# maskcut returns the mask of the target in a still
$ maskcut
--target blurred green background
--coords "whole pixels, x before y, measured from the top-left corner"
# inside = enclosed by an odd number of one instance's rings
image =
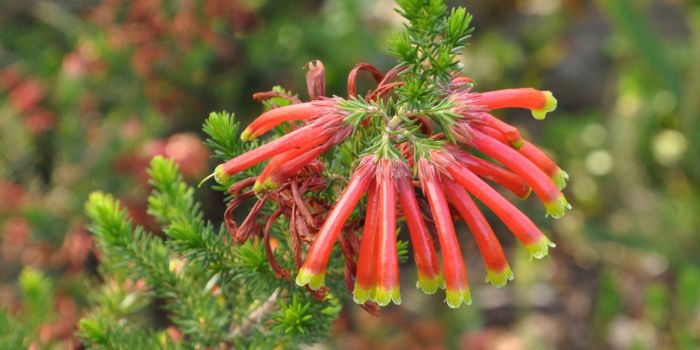
[[[575,208],[559,221],[545,220],[532,200],[521,205],[558,244],[549,260],[528,262],[526,255],[511,239],[504,242],[517,279],[504,290],[481,284],[484,270],[472,240],[462,240],[472,282],[474,305],[453,311],[437,298],[422,295],[405,280],[402,306],[387,308],[378,319],[349,302],[330,339],[312,348],[476,349],[700,349],[700,21],[700,2],[688,0],[477,0],[449,2],[467,7],[474,16],[476,30],[463,58],[466,74],[475,79],[478,91],[527,85],[552,91],[559,100],[559,109],[543,122],[534,121],[523,111],[507,111],[500,116],[520,127],[530,140],[548,150],[573,179],[565,192]],[[150,157],[160,154],[175,158],[193,183],[210,172],[209,150],[202,146],[201,122],[210,111],[229,110],[245,123],[262,109],[249,96],[278,84],[306,98],[303,65],[313,59],[324,61],[329,94],[345,95],[346,75],[356,62],[369,62],[387,71],[394,63],[383,51],[390,33],[402,27],[391,0],[323,0],[285,1],[259,0],[28,1],[2,0],[0,15],[0,310],[0,345],[12,336],[12,322],[19,322],[32,331],[37,348],[72,348],[80,346],[73,336],[75,324],[88,302],[85,292],[97,278],[94,270],[98,256],[84,227],[83,203],[91,190],[116,192],[139,224],[154,227],[145,210],[148,187],[144,170]],[[223,212],[223,199],[207,189],[199,190],[208,216],[218,222]]]

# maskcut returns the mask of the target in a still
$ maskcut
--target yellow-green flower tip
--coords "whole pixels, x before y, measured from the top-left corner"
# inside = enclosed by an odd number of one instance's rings
[[[493,286],[498,288],[503,287],[507,284],[508,281],[513,280],[514,275],[511,269],[507,265],[502,271],[498,271],[487,269],[487,275],[484,281],[489,283]]]
[[[276,189],[280,187],[280,184],[273,181],[272,180],[271,178],[267,178],[264,182],[263,184],[264,188],[268,190],[272,190]]]
[[[400,289],[401,288],[397,287],[389,289],[378,287],[375,294],[375,300],[379,306],[385,306],[392,302],[397,305],[401,304]]]
[[[544,235],[539,241],[531,244],[526,244],[526,248],[530,254],[530,261],[533,258],[537,259],[541,259],[547,256],[549,248],[553,248],[557,246],[546,237]]]
[[[540,109],[532,110],[532,114],[534,118],[538,120],[542,120],[546,118],[547,113],[551,112],[555,110],[557,106],[557,100],[550,91],[542,91],[545,95],[546,101],[544,107]]]
[[[323,286],[324,286],[325,276],[325,272],[315,273],[305,268],[301,268],[299,272],[296,279],[296,284],[300,286],[304,286],[308,284],[311,289],[316,290]]]
[[[256,180],[256,181],[253,186],[253,189],[256,194],[259,194],[268,190],[273,190],[279,188],[279,184],[274,182],[268,177],[263,181],[261,183],[260,179]]]
[[[256,194],[258,194],[264,191],[265,187],[263,183],[262,183],[258,180],[257,179],[253,186],[253,189]]]
[[[247,141],[251,141],[255,139],[255,137],[252,133],[247,127],[241,134],[240,139],[245,142]]]
[[[555,219],[561,218],[566,212],[568,210],[572,208],[571,206],[562,194],[558,199],[548,203],[544,203],[545,209],[546,209],[546,213],[545,217],[550,216]]]
[[[225,184],[230,178],[230,176],[224,172],[223,167],[222,165],[218,165],[215,169],[214,173],[214,177],[218,184]]]
[[[509,142],[512,147],[516,149],[520,149],[523,145],[524,144],[524,140],[521,138],[520,138],[516,140],[512,140]]]
[[[551,176],[551,179],[556,186],[561,190],[565,188],[569,179],[569,174],[560,168],[558,168],[556,173],[555,174]]]
[[[362,287],[356,284],[353,293],[353,299],[355,303],[359,304],[363,304],[367,302],[367,300],[373,300],[376,288],[372,287]]]
[[[417,284],[416,282],[416,287],[421,290],[426,294],[434,294],[440,286],[441,281],[440,276],[431,276],[433,277],[425,276],[421,276],[419,273]]]
[[[452,290],[448,289],[446,292],[446,301],[447,305],[451,308],[459,308],[463,303],[466,305],[470,305],[472,302],[469,288],[463,288],[465,289]]]

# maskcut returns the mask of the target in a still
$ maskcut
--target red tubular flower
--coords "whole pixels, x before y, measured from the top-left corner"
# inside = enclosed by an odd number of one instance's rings
[[[565,188],[569,177],[569,175],[563,170],[548,156],[541,150],[526,140],[518,151],[548,175],[554,184],[561,190]]]
[[[376,272],[377,276],[376,301],[381,307],[387,305],[392,301],[397,305],[401,303],[400,292],[397,248],[396,237],[396,187],[394,179],[392,161],[385,159],[381,159],[377,167],[378,203],[379,218],[380,220],[378,227],[376,240],[377,240]]]
[[[521,108],[530,109],[534,117],[539,120],[544,119],[547,113],[556,109],[557,101],[549,91],[542,91],[531,88],[519,88],[515,89],[509,89],[480,93],[476,103],[485,105],[489,110],[505,108]]]
[[[348,184],[317,234],[315,240],[308,251],[306,259],[296,279],[296,283],[300,286],[308,285],[315,290],[324,285],[325,273],[325,269],[333,246],[337,240],[342,228],[354,207],[368,187],[369,183],[375,172],[376,166],[376,158],[372,155],[364,157],[357,168],[352,175]]]
[[[447,90],[433,90],[435,96],[446,100],[429,108],[421,102],[408,108],[384,102],[383,97],[398,87],[410,84],[399,73],[403,68],[395,68],[385,75],[369,64],[359,64],[349,74],[348,85],[349,100],[325,97],[324,69],[320,62],[311,62],[307,76],[308,93],[313,102],[304,103],[284,92],[274,91],[254,95],[260,99],[276,97],[288,99],[292,105],[275,109],[262,114],[246,128],[240,138],[245,141],[254,139],[284,122],[296,121],[285,135],[219,165],[213,175],[219,183],[240,172],[269,159],[261,173],[230,186],[233,196],[226,213],[226,226],[239,242],[258,234],[256,217],[266,200],[274,202],[274,210],[263,233],[264,242],[271,243],[270,228],[277,217],[288,218],[295,267],[299,268],[296,283],[307,288],[317,298],[323,298],[326,268],[335,243],[339,240],[345,264],[344,276],[347,288],[352,290],[354,301],[367,309],[401,302],[396,229],[397,198],[410,234],[418,276],[417,288],[431,295],[440,287],[446,288],[446,302],[452,309],[471,302],[468,274],[453,223],[450,203],[467,224],[487,268],[486,281],[497,287],[504,286],[513,275],[499,241],[472,196],[492,210],[536,259],[543,258],[554,245],[527,217],[483,180],[495,182],[524,199],[533,191],[544,204],[548,215],[558,218],[570,207],[560,190],[565,184],[567,176],[544,152],[523,139],[518,129],[494,117],[489,110],[512,107],[529,109],[538,120],[557,106],[550,92],[527,88],[478,93],[471,92],[473,84],[470,78],[453,78]],[[363,157],[334,205],[324,172],[324,163],[317,157],[351,137],[348,147],[337,152],[339,162],[332,165],[334,173],[351,163],[361,147],[372,154]],[[261,198],[239,228],[233,219],[233,207],[258,194]],[[371,73],[378,85],[364,97],[357,97],[357,74],[363,70]],[[368,195],[364,216],[345,223],[366,190]],[[285,270],[275,260],[267,243],[266,254],[279,277],[286,277]],[[443,262],[442,267],[426,223],[436,230]],[[419,202],[414,189],[414,170],[427,200]],[[479,152],[473,154],[452,143],[455,139]],[[302,263],[303,244],[311,244]],[[364,225],[359,239],[360,222]]]
[[[324,149],[321,145],[309,150],[300,148],[294,149],[272,157],[258,176],[255,182],[254,187],[255,192],[259,193],[264,190],[269,189],[274,189],[278,188],[282,181],[286,178],[302,168],[306,164],[312,160],[322,152],[317,152]],[[273,174],[277,176],[272,177]]]
[[[516,150],[548,175],[554,184],[561,190],[565,188],[568,180],[569,176],[565,171],[558,167],[555,162],[540,149],[528,141],[523,141],[520,148]],[[487,127],[480,127],[479,129],[494,138],[507,145],[510,143],[503,134],[497,130]]]
[[[357,261],[357,271],[355,285],[353,293],[353,298],[356,303],[363,304],[368,300],[374,300],[377,286],[376,271],[377,267],[375,261],[377,242],[377,234],[379,223],[379,214],[377,190],[376,182],[372,181],[369,186],[367,198],[367,205],[359,253]]]
[[[529,251],[532,257],[540,259],[546,256],[548,252],[548,247],[553,247],[554,245],[537,227],[529,218],[503,197],[495,190],[468,169],[455,161],[453,157],[445,152],[433,151],[430,156],[435,162],[441,166],[443,170],[451,176],[453,180],[482,202],[494,212],[526,247]]]
[[[505,286],[508,280],[513,280],[513,274],[507,262],[501,246],[492,229],[480,210],[467,192],[452,181],[444,177],[442,181],[448,201],[455,207],[467,224],[476,242],[481,255],[487,268],[486,281],[497,287]]]
[[[543,203],[546,209],[547,214],[555,218],[561,217],[570,207],[564,196],[558,188],[543,171],[516,150],[504,144],[490,136],[472,127],[469,136],[469,142],[471,146],[478,150],[500,162],[526,180]]]
[[[402,162],[396,162],[396,169],[395,173],[399,200],[409,232],[414,253],[414,258],[418,272],[418,278],[417,287],[421,289],[428,294],[432,294],[436,292],[441,282],[440,267],[435,248],[426,226],[416,198],[412,183],[412,175],[407,165]]]
[[[258,193],[264,190],[276,189],[289,177],[293,176],[309,163],[347,137],[350,131],[349,129],[344,129],[332,137],[325,143],[309,150],[300,148],[291,150],[279,155],[272,157],[257,179],[254,186],[254,190]]]
[[[432,215],[436,226],[443,258],[444,275],[446,287],[446,301],[449,307],[456,308],[460,306],[463,302],[470,305],[471,301],[467,272],[456,235],[453,224],[448,204],[442,187],[440,183],[439,175],[432,164],[428,160],[421,158],[418,162],[418,171],[423,190],[427,198],[430,205]]]
[[[305,103],[295,104],[278,108],[272,109],[262,114],[250,123],[241,134],[241,140],[246,141],[250,141],[255,139],[285,121],[303,120],[307,120],[320,114],[326,107],[316,103],[310,102]]]
[[[309,150],[325,143],[330,139],[334,143],[342,141],[332,136],[342,135],[346,137],[351,133],[352,126],[344,123],[343,120],[344,114],[339,112],[323,115],[301,128],[291,132],[259,147],[236,157],[218,166],[215,170],[214,176],[218,182],[222,183],[226,181],[228,177],[232,176],[261,162],[277,154],[283,153],[295,149],[300,149]]]
[[[532,191],[531,187],[525,181],[522,177],[489,161],[477,157],[454,146],[446,146],[445,149],[449,151],[452,156],[459,162],[477,175],[481,177],[497,183],[505,187],[521,199],[526,199]]]
[[[515,127],[502,121],[499,119],[487,113],[477,113],[478,123],[483,124],[496,130],[502,134],[510,145],[515,148],[518,149],[522,147],[524,141],[521,136],[519,130]]]

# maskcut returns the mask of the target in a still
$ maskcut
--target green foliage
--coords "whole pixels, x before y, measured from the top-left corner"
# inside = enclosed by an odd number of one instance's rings
[[[28,333],[29,333],[24,324],[15,319],[1,309],[0,311],[0,348],[7,349],[19,349],[27,347],[28,344],[26,342]]]
[[[211,288],[204,288],[212,277],[210,272],[204,274],[199,271],[203,268],[194,261],[187,265],[184,259],[178,257],[170,246],[171,241],[165,242],[159,238],[145,232],[139,227],[134,228],[123,210],[111,196],[93,192],[86,205],[86,210],[92,222],[91,231],[95,234],[97,243],[105,255],[103,267],[108,271],[135,280],[143,279],[153,288],[156,296],[172,300],[165,308],[172,312],[171,319],[179,328],[184,336],[193,344],[214,345],[220,341],[220,333],[229,321],[230,316],[225,307],[211,292]],[[152,173],[174,165],[158,164],[165,161],[161,158],[156,158],[151,169]],[[169,224],[177,219],[188,220],[174,214],[170,217],[160,217]],[[169,207],[169,213],[178,213],[183,208]],[[182,268],[173,267],[173,261],[177,265],[178,259],[182,259]],[[196,217],[196,208],[189,212],[191,218]],[[171,183],[161,183],[160,186],[179,185]],[[99,333],[92,329],[91,334]]]
[[[297,297],[295,295],[288,304],[280,305],[280,309],[271,316],[275,322],[273,330],[282,334],[290,335],[294,344],[308,343],[314,340],[313,334],[329,332],[331,322],[340,311],[341,307],[337,299],[331,297],[328,305],[315,314],[309,313],[311,304],[305,303]]]
[[[273,97],[262,101],[263,108],[266,112],[274,107],[281,107],[289,105],[293,103],[288,98],[282,97]],[[276,85],[270,90],[273,92],[282,94],[290,97],[294,97],[298,98],[298,96],[290,91],[289,91],[278,85]]]
[[[140,349],[180,349],[181,347],[173,343],[173,342],[165,332],[157,332],[131,327],[116,322],[92,316],[81,320],[79,326],[80,330],[78,334],[83,340],[86,346],[92,349],[117,349],[121,350]]]
[[[53,303],[52,289],[50,282],[42,272],[31,268],[26,268],[20,273],[18,281],[23,301],[26,306],[24,317],[27,326],[33,328],[37,327],[42,323],[46,321],[46,310],[52,309]]]
[[[258,141],[248,142],[243,143],[240,139],[240,123],[236,120],[235,115],[227,112],[212,112],[205,121],[202,128],[203,132],[208,136],[204,144],[214,150],[214,158],[222,160],[227,160],[254,148],[258,146]],[[229,178],[224,184],[218,184],[213,187],[216,189],[225,192],[228,186],[243,178],[254,175],[255,171],[260,170],[260,165],[258,165]],[[200,185],[214,175],[213,174],[201,181]]]
[[[212,269],[213,272],[222,272],[226,263],[232,261],[232,256],[228,247],[228,242],[221,242],[220,230],[215,230],[211,224],[204,221],[199,205],[194,198],[194,189],[185,183],[175,164],[160,157],[156,157],[152,161],[149,169],[150,183],[153,187],[152,195],[148,197],[149,208],[148,212],[164,226],[164,233],[172,239],[168,242],[171,248],[185,259],[195,261]]]
[[[140,227],[134,226],[121,206],[112,196],[93,192],[86,205],[86,211],[91,221],[90,228],[103,255],[101,267],[103,275],[108,282],[94,301],[95,306],[91,314],[80,322],[80,336],[95,349],[111,343],[121,348],[159,344],[166,347],[179,346],[185,347],[214,346],[223,342],[240,346],[261,346],[265,344],[297,344],[315,341],[328,332],[329,322],[339,312],[337,308],[328,309],[335,301],[317,302],[287,281],[278,280],[272,272],[261,245],[251,241],[241,246],[232,246],[225,229],[216,229],[204,219],[194,196],[194,189],[184,182],[175,163],[159,156],[152,160],[149,170],[153,192],[149,199],[149,212],[162,224],[166,239],[147,233]],[[168,318],[182,335],[182,343],[173,342],[162,330],[141,327],[128,321],[135,318],[144,307],[157,299],[166,300],[163,308]],[[290,320],[307,320],[313,317],[313,324],[301,323],[292,328],[288,327]],[[134,281],[142,281],[146,284],[139,289],[134,287]],[[320,312],[329,320],[320,322],[316,315]],[[279,309],[283,317],[272,317],[273,312]],[[288,303],[293,304],[293,309],[281,308]],[[269,304],[270,294],[275,296]]]
[[[409,242],[405,240],[397,240],[397,254],[399,262],[402,263],[407,261],[409,257],[408,256],[408,252]]]
[[[20,273],[18,279],[18,285],[21,301],[24,306],[23,312],[16,317],[0,307],[0,349],[17,349],[28,348],[40,335],[42,325],[55,321],[60,316],[53,311],[54,297],[54,287],[51,281],[42,271],[26,266]]]
[[[397,34],[391,39],[389,52],[399,60],[395,69],[400,69],[401,84],[393,89],[394,96],[373,101],[353,97],[339,101],[338,106],[348,112],[345,121],[353,126],[353,138],[363,138],[372,152],[388,149],[381,144],[387,135],[397,135],[396,142],[402,142],[406,137],[415,148],[421,148],[427,138],[422,135],[412,119],[418,115],[432,119],[440,128],[450,142],[456,142],[450,128],[459,117],[453,109],[455,102],[448,97],[451,81],[463,71],[459,57],[472,31],[470,24],[472,18],[464,8],[455,8],[448,12],[443,0],[406,0],[397,2],[400,7],[396,11],[409,21],[405,26],[405,31]],[[356,135],[360,123],[369,120],[377,120],[367,129],[376,130],[365,135]]]
[[[214,150],[214,155],[217,159],[224,160],[230,159],[241,153],[243,149],[239,138],[240,132],[240,123],[236,121],[234,115],[224,112],[212,112],[205,121],[202,129],[209,137],[205,142],[207,146]]]
[[[397,2],[400,8],[396,11],[409,21],[406,27],[406,32],[395,35],[390,44],[390,53],[399,59],[399,66],[405,68],[403,75],[405,85],[396,90],[401,105],[405,104],[407,111],[422,111],[428,108],[432,108],[441,101],[439,97],[447,87],[452,77],[462,70],[458,57],[473,29],[469,26],[472,18],[463,7],[453,8],[449,13],[443,0],[401,0]]]

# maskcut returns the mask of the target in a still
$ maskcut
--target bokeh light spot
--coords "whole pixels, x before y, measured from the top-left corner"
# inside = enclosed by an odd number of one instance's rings
[[[612,170],[614,163],[613,159],[611,155],[608,151],[604,150],[599,150],[591,152],[586,158],[585,163],[586,168],[588,172],[594,175],[600,176],[607,175]]]
[[[687,141],[684,135],[675,130],[663,130],[654,136],[652,143],[652,150],[655,160],[660,164],[667,166],[671,166],[677,163],[684,155],[687,149]]]
[[[607,136],[607,132],[605,128],[600,124],[596,123],[592,123],[584,127],[581,133],[581,139],[584,144],[592,148],[601,146],[604,143]]]

